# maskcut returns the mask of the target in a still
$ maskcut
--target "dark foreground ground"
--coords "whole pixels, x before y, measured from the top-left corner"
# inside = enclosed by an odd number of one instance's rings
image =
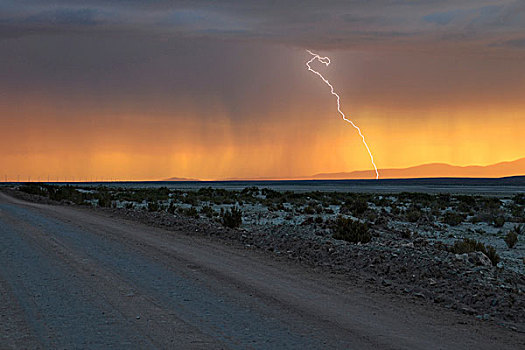
[[[2,348],[238,348],[307,348],[443,349],[447,348],[512,349],[525,347],[525,335],[445,309],[427,304],[417,304],[401,298],[367,290],[348,278],[318,273],[295,264],[274,260],[268,255],[217,243],[205,237],[192,237],[190,232],[167,231],[114,217],[108,212],[96,212],[89,209],[28,203],[0,194],[0,331]]]

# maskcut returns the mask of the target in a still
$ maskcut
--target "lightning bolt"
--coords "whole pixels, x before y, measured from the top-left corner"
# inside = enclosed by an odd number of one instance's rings
[[[363,143],[367,150],[375,170],[377,180],[379,178],[379,174],[372,154],[363,134],[362,133],[360,128],[349,119],[346,116],[342,111],[340,105],[340,96],[335,92],[333,87],[329,81],[321,74],[317,71],[313,69],[310,64],[316,60],[325,65],[325,66],[329,66],[331,62],[329,57],[323,57],[309,50],[306,50],[309,54],[313,56],[311,59],[306,62],[307,69],[322,79],[324,83],[330,87],[331,93],[333,95],[336,97],[337,105],[337,109],[343,120],[351,124],[358,132],[361,138]]]

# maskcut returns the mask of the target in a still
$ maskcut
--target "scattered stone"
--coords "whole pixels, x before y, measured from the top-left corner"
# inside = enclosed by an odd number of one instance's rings
[[[382,280],[382,285],[387,286],[391,286],[392,284],[393,283],[389,280],[385,279]]]
[[[492,266],[492,263],[488,257],[483,253],[478,251],[479,252],[475,252],[468,254],[469,258],[469,261],[478,266]]]
[[[473,315],[477,312],[473,309],[469,307],[463,307],[459,310],[462,312],[466,314]]]
[[[482,314],[484,315],[478,314],[480,315],[476,315],[476,319],[477,318],[481,320],[484,320],[485,321],[490,319],[490,314]]]
[[[426,297],[423,293],[417,292],[413,294],[414,296],[419,298],[426,299]]]

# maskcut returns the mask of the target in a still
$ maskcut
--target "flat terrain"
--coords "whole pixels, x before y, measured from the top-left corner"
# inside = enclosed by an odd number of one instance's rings
[[[171,189],[188,190],[197,190],[203,188],[212,187],[216,189],[235,190],[240,190],[253,186],[280,191],[309,192],[313,191],[367,193],[397,193],[402,192],[443,193],[503,196],[511,196],[517,193],[523,193],[525,186],[525,175],[505,178],[435,178],[401,179],[357,180],[257,180],[245,181],[241,180],[227,181],[178,181],[112,182],[60,182],[56,183],[48,182],[50,184],[56,184],[80,186],[99,186],[127,188],[154,188],[167,187]],[[10,186],[18,183],[3,183],[3,185]]]
[[[323,275],[293,264],[272,260],[270,256],[217,243],[204,237],[191,237],[189,232],[170,232],[113,217],[108,213],[95,212],[87,209],[29,203],[0,194],[0,296],[0,342],[3,348],[238,348],[302,348],[446,349],[450,348],[503,349],[525,347],[525,335],[440,308],[417,304],[388,295],[370,292],[341,277]]]

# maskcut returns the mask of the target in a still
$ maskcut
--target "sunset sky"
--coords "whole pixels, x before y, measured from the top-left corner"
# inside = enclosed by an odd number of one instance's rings
[[[379,168],[399,168],[439,162],[457,165],[486,165],[525,157],[525,2],[504,0],[362,1],[248,1],[244,0],[210,1],[86,1],[76,0],[50,1],[0,1],[0,176],[11,180],[80,179],[150,180],[177,177],[208,179],[272,177],[281,178],[324,173],[372,169],[370,159],[356,131],[338,117],[334,98],[325,84],[306,70],[307,48],[332,58],[331,66],[313,65],[329,79],[341,96],[342,110],[362,129]]]

